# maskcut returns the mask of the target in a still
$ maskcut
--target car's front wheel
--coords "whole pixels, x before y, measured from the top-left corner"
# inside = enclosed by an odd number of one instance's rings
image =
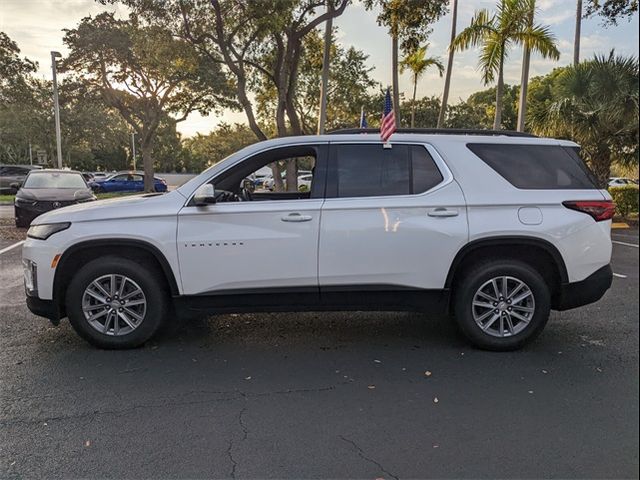
[[[168,296],[159,273],[129,259],[111,256],[96,259],[83,266],[76,274],[68,286],[66,298],[67,313],[71,324],[77,333],[90,343],[100,348],[115,349],[133,348],[141,345],[152,337],[160,326],[168,309]]]
[[[456,321],[463,334],[475,345],[484,349],[500,351],[518,349],[534,339],[544,328],[549,318],[551,298],[549,288],[540,273],[526,263],[514,260],[490,261],[479,264],[464,273],[464,277],[457,283],[454,293],[454,308]]]

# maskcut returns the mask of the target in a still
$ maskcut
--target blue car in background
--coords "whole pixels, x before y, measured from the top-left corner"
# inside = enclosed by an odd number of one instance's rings
[[[95,193],[120,192],[127,192],[144,191],[144,174],[135,172],[120,172],[103,179],[96,179],[88,184]],[[165,180],[158,177],[154,177],[154,186],[156,192],[167,192],[167,185]]]

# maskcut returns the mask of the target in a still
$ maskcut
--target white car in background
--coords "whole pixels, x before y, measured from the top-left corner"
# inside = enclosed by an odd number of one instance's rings
[[[518,348],[533,340],[545,327],[551,310],[565,310],[598,301],[612,284],[610,228],[615,207],[607,191],[599,189],[580,157],[578,145],[572,142],[501,131],[395,133],[388,144],[357,130],[331,135],[278,138],[248,146],[168,194],[150,194],[71,206],[36,217],[23,246],[25,288],[29,310],[57,324],[66,316],[77,333],[93,345],[105,348],[131,348],[150,340],[164,321],[172,321],[178,311],[219,312],[326,310],[417,310],[429,313],[448,312],[469,341],[480,348],[503,351]],[[298,173],[313,176],[308,192],[259,192],[242,187],[242,180],[269,163],[293,158],[314,164],[313,172]]]
[[[633,185],[637,185],[637,182],[631,179],[622,177],[613,177],[609,179],[609,181],[608,186],[611,187],[616,186]]]

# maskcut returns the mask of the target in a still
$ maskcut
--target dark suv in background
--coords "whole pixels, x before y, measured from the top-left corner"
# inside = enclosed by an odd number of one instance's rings
[[[41,166],[27,165],[0,165],[0,194],[11,194],[16,193],[17,189],[11,184],[22,184],[30,171],[43,168]]]

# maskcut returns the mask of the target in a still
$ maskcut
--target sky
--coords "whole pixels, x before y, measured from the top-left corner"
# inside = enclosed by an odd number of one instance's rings
[[[23,55],[39,63],[38,75],[51,78],[50,50],[58,50],[64,55],[66,50],[62,42],[63,28],[72,28],[85,16],[94,15],[106,9],[116,10],[119,15],[126,16],[124,7],[113,6],[105,7],[92,0],[0,0],[0,29],[18,43]],[[391,43],[386,28],[377,25],[375,12],[368,11],[356,0],[334,23],[338,31],[336,40],[346,47],[352,46],[369,55],[368,65],[374,67],[372,77],[384,85],[391,84]],[[546,60],[535,54],[531,62],[531,76],[542,75],[556,67],[571,64],[573,57],[573,41],[575,21],[575,0],[537,0],[537,22],[549,25],[556,37],[561,55],[559,61]],[[637,13],[630,21],[622,20],[617,26],[603,27],[598,17],[582,21],[581,59],[591,57],[596,53],[606,53],[615,48],[617,54],[638,56],[639,32]],[[450,102],[456,103],[484,87],[477,69],[477,50],[456,53],[452,75]],[[220,115],[204,117],[195,113],[178,125],[178,130],[185,136],[208,133],[220,122],[245,122],[244,113],[227,111]],[[451,24],[451,12],[434,24],[430,40],[429,55],[440,57],[446,66]],[[493,9],[497,0],[459,0],[458,31],[468,25],[475,10],[481,8]],[[421,79],[417,90],[418,98],[425,95],[441,95],[444,81],[433,69]],[[520,82],[522,50],[514,48],[510,53],[505,66],[505,81],[512,84]],[[410,76],[407,72],[400,80],[400,89],[408,98],[412,88]]]

